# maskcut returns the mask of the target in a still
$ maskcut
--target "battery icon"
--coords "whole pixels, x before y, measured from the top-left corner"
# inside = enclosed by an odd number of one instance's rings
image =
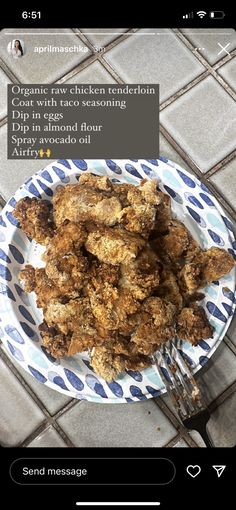
[[[211,17],[209,18],[216,19],[223,19],[225,17],[225,13],[222,11],[211,11],[209,15]]]

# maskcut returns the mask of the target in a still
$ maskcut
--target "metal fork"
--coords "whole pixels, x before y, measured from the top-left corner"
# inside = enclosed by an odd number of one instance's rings
[[[152,358],[164,385],[183,424],[188,430],[197,430],[208,447],[214,447],[206,427],[207,423],[210,418],[210,413],[204,401],[202,394],[190,368],[179,353],[173,342],[163,347],[163,352],[157,351]]]

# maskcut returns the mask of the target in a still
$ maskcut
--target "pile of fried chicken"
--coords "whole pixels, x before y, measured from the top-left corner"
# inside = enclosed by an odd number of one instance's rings
[[[139,370],[151,365],[151,355],[164,343],[176,336],[195,345],[201,340],[212,337],[213,331],[203,308],[195,303],[204,296],[198,290],[229,272],[234,267],[234,261],[229,253],[216,247],[203,251],[192,237],[184,224],[172,217],[170,197],[158,189],[157,180],[144,180],[138,185],[112,183],[108,177],[85,173],[80,176],[78,183],[61,187],[54,195],[52,202],[28,197],[21,199],[16,205],[14,214],[27,236],[45,246],[44,268],[35,268],[27,264],[18,276],[26,292],[36,292],[38,307],[43,309],[44,321],[39,327],[44,346],[56,359],[88,350],[94,371],[106,380],[111,381],[126,370]]]

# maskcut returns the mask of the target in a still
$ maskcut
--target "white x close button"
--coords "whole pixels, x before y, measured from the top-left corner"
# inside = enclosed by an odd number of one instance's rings
[[[230,43],[229,43],[224,46],[220,43],[216,43],[218,44],[218,47],[219,45],[221,49],[218,53],[219,56],[223,51],[227,54],[230,55],[230,51],[229,53],[226,48],[228,48],[230,45]]]

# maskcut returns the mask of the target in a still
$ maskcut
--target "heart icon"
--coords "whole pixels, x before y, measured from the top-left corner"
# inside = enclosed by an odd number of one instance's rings
[[[199,475],[199,474],[201,471],[201,469],[199,465],[190,465],[188,466],[187,466],[186,470],[189,475],[193,478],[194,478]]]

